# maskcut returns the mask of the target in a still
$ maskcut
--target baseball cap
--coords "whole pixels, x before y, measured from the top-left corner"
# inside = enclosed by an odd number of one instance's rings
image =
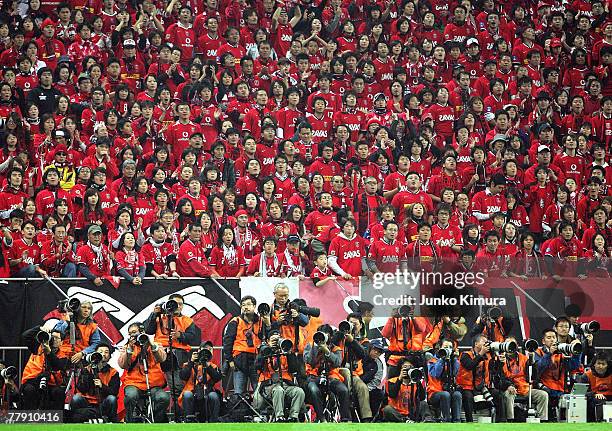
[[[536,152],[540,153],[546,151],[550,152],[550,148],[548,146],[544,145],[539,145],[538,147],[538,151]]]
[[[370,341],[370,349],[374,348],[381,351],[381,352],[385,350],[385,347],[383,343],[380,339],[374,339]]]
[[[55,129],[52,134],[53,138],[56,138],[61,137],[66,138],[66,135],[64,131],[60,129]]]
[[[48,26],[55,26],[55,22],[50,18],[45,18],[42,23],[40,28],[43,29]]]
[[[421,119],[421,121],[429,120],[433,120],[433,116],[432,114],[428,112],[429,113],[424,114]]]
[[[562,45],[561,40],[558,38],[552,38],[550,42],[550,46],[551,48],[556,47],[561,47]]]
[[[68,152],[67,146],[63,144],[60,144],[55,147],[55,152],[54,154],[56,155],[60,153],[62,153],[67,154]]]
[[[292,234],[287,237],[287,243],[293,243],[300,242],[300,239],[298,235]]]
[[[551,125],[548,123],[542,123],[538,128],[538,133],[544,132],[543,131],[548,129],[553,130]]]
[[[466,42],[466,47],[468,47],[474,44],[479,45],[479,42],[477,38],[471,37],[472,38],[468,38]]]
[[[135,47],[136,47],[136,42],[132,39],[127,39],[123,42],[123,46],[126,47],[130,46]]]
[[[496,134],[490,142],[491,143],[493,143],[499,141],[507,141],[508,139],[508,137],[506,135],[502,134]]]
[[[102,229],[97,225],[93,225],[88,228],[88,235],[98,234],[102,234]]]

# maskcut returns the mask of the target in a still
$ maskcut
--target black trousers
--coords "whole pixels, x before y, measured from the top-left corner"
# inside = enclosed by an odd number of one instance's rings
[[[474,396],[482,393],[479,391],[468,390],[462,389],[463,406],[465,413],[466,422],[469,423],[473,422],[474,402]],[[489,391],[493,397],[493,401],[496,412],[496,422],[506,422],[506,418],[505,407],[502,401],[501,392],[496,389],[490,388]]]
[[[22,408],[26,410],[48,409],[49,410],[63,410],[65,401],[65,392],[66,388],[62,386],[49,386],[45,389],[40,389],[40,378],[30,380],[23,384],[21,388]]]

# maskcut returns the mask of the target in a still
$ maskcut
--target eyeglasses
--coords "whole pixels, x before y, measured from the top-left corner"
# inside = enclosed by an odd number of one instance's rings
[[[333,183],[344,183],[344,181],[342,180],[333,180]]]

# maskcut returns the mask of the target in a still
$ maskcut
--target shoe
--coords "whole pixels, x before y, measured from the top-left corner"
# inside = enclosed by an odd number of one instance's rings
[[[274,422],[277,423],[282,423],[286,422],[285,418],[281,416],[282,417],[279,417],[275,418]]]
[[[425,418],[424,416],[423,423],[435,423],[436,421],[435,419],[430,416],[426,416]]]
[[[296,423],[298,422],[298,418],[292,417],[294,418],[289,418],[285,421],[288,423]]]
[[[414,423],[416,422],[410,419],[408,419],[404,422],[407,423]]]

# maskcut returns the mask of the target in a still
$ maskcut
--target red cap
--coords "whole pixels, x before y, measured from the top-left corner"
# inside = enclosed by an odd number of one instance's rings
[[[55,151],[54,156],[62,152],[66,154],[66,155],[68,154],[68,150],[66,145],[64,144],[60,144],[55,147]]]
[[[382,125],[382,121],[379,119],[375,117],[368,120],[366,127],[366,129],[370,129],[368,128],[373,124],[375,124]]]
[[[242,208],[235,213],[235,217],[236,219],[241,216],[243,215],[247,215],[248,217],[248,212]]]
[[[42,23],[40,27],[44,29],[46,26],[51,26],[55,27],[55,22],[50,18],[46,18]]]
[[[550,46],[551,48],[556,47],[561,47],[562,45],[561,40],[558,38],[552,38],[550,42]]]
[[[433,115],[429,112],[427,113],[422,116],[421,121],[424,121],[428,119],[433,120]]]

